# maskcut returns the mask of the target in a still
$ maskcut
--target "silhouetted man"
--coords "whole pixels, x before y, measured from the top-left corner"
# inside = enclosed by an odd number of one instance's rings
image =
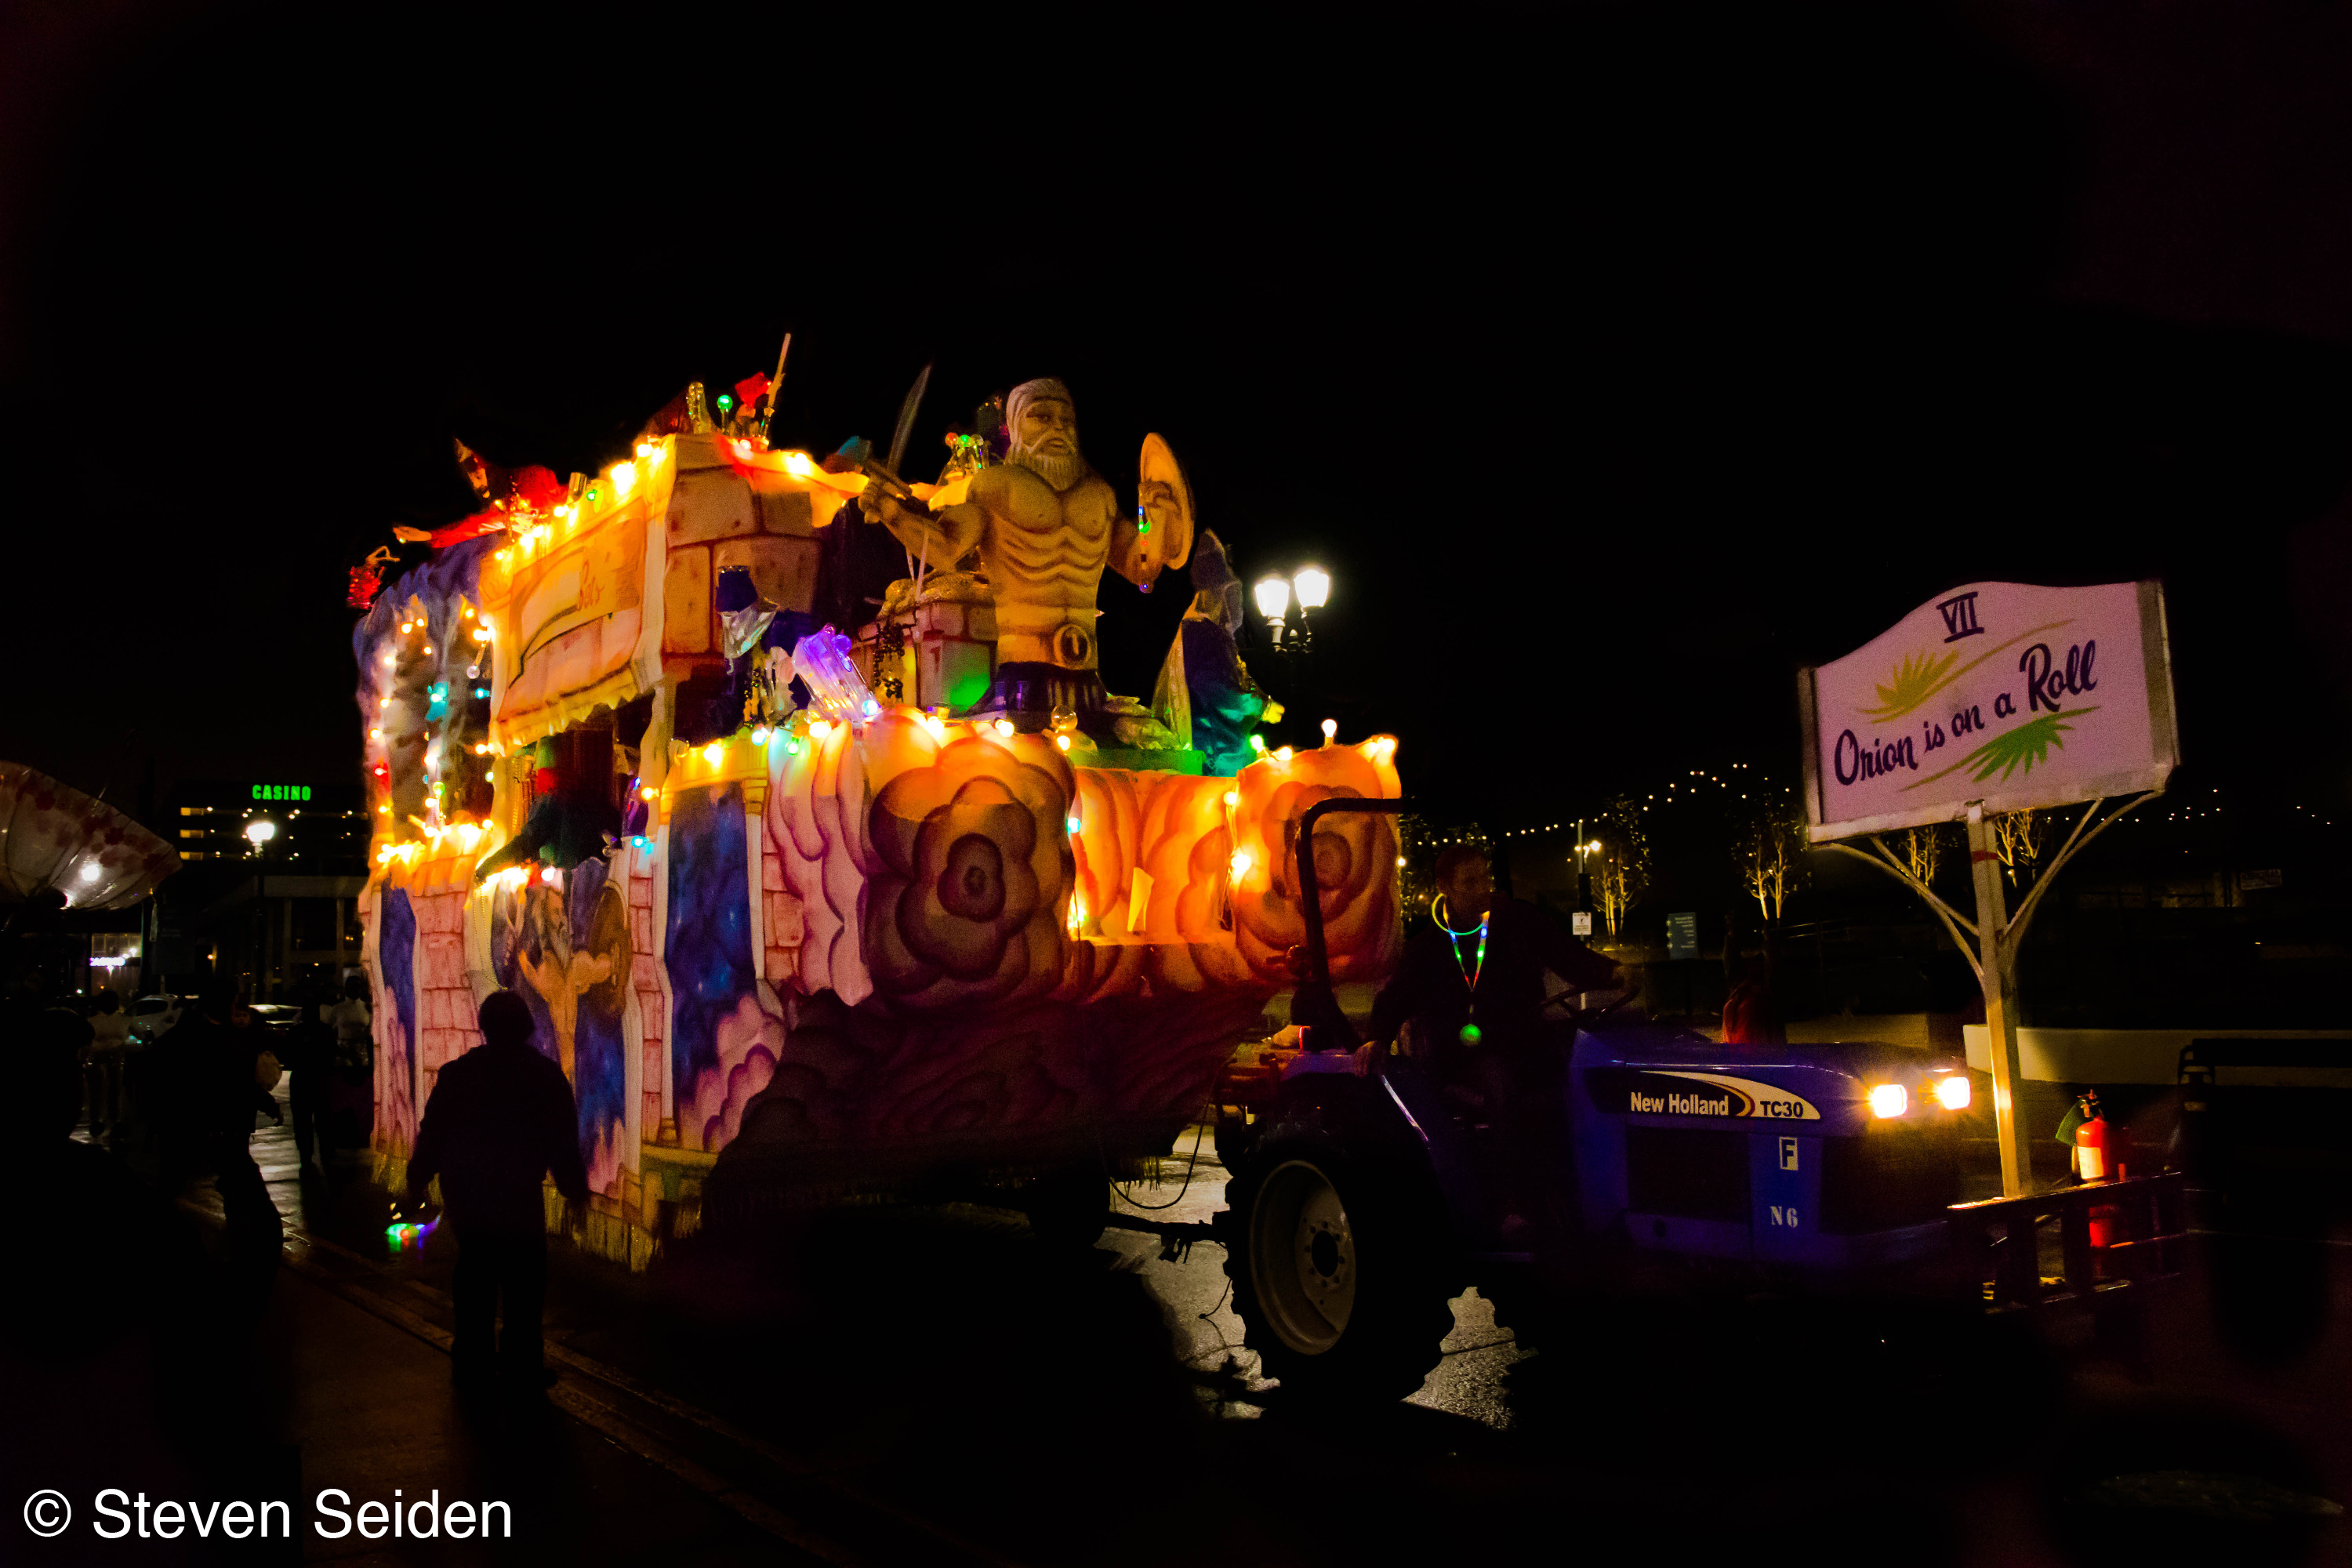
[[[408,1198],[419,1204],[436,1174],[460,1251],[454,1281],[456,1325],[455,1370],[460,1380],[478,1381],[499,1365],[515,1381],[543,1388],[554,1380],[542,1365],[541,1323],[547,1266],[541,1178],[551,1173],[562,1194],[574,1206],[586,1203],[587,1188],[572,1089],[559,1067],[532,1047],[532,1016],[520,995],[502,990],[486,998],[478,1014],[484,1044],[440,1068],[408,1167]],[[502,1305],[503,1334],[493,1335]]]
[[[289,1078],[289,1116],[303,1173],[310,1174],[315,1147],[323,1163],[328,1143],[321,1131],[327,1081],[335,1063],[336,1028],[331,1018],[336,1002],[331,992],[323,986],[310,986],[300,994],[298,1016],[291,1028],[278,1038],[275,1052]]]
[[[217,973],[204,980],[197,996],[157,1046],[152,1080],[159,1100],[152,1112],[164,1126],[166,1170],[178,1178],[210,1170],[215,1174],[229,1243],[236,1252],[268,1258],[273,1268],[281,1244],[280,1218],[248,1146],[257,1109],[277,1114],[276,1103],[257,1086],[257,1063],[265,1038],[257,1028],[233,1026],[241,1007],[234,977]]]
[[[11,1205],[8,1240],[13,1267],[8,1290],[0,1293],[0,1388],[14,1418],[0,1430],[0,1486],[57,1488],[79,1501],[102,1487],[173,1488],[163,1496],[205,1496],[178,1451],[174,1430],[216,1418],[208,1380],[235,1329],[215,1318],[201,1244],[181,1213],[147,1189],[116,1155],[73,1137],[83,1096],[82,1030],[70,1016],[52,1013],[5,1036],[11,1101],[9,1152],[17,1170],[39,1173]],[[219,1458],[218,1450],[197,1449],[199,1459]]]

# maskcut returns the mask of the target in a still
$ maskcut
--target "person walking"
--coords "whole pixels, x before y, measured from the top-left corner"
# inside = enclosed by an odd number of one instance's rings
[[[346,1147],[364,1147],[373,1121],[373,1019],[367,978],[352,973],[343,981],[341,998],[326,1015],[335,1035],[334,1058],[327,1083],[329,1092],[324,1107],[328,1127],[334,1132],[331,1141]]]
[[[314,1145],[320,1156],[321,1172],[328,1143],[320,1130],[328,1079],[334,1065],[337,1045],[336,1028],[331,1019],[336,1005],[332,993],[320,984],[304,991],[296,1022],[277,1044],[277,1056],[289,1078],[289,1108],[300,1168],[306,1176],[311,1173]]]
[[[85,1084],[90,1136],[94,1142],[101,1133],[120,1128],[123,1115],[123,1066],[129,1041],[129,1020],[113,991],[101,989],[96,999],[96,1010],[88,1021],[92,1031]]]
[[[561,1194],[575,1210],[586,1203],[588,1192],[573,1090],[559,1067],[534,1047],[532,1015],[520,994],[501,989],[484,999],[478,1016],[483,1045],[442,1067],[427,1103],[406,1173],[409,1203],[421,1205],[436,1176],[459,1250],[454,1282],[456,1332],[452,1368],[460,1382],[479,1384],[498,1373],[525,1387],[544,1388],[555,1380],[542,1361],[541,1322],[547,1268],[541,1177],[551,1174]]]
[[[231,1251],[267,1259],[273,1269],[282,1240],[281,1220],[248,1146],[257,1110],[278,1115],[275,1101],[260,1086],[257,1075],[265,1037],[248,1023],[251,1016],[231,976],[216,973],[205,979],[198,994],[157,1047],[151,1079],[162,1098],[156,1113],[165,1121],[166,1169],[180,1178],[210,1171],[215,1175]]]
[[[364,1068],[372,1066],[372,1012],[368,1000],[368,984],[363,976],[353,973],[344,980],[341,997],[323,1015],[334,1028],[339,1059],[352,1067]]]

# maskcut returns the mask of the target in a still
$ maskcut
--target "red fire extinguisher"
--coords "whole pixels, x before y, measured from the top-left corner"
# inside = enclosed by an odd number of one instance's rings
[[[2094,1102],[2091,1116],[2075,1128],[2075,1162],[2077,1173],[2084,1182],[2102,1181],[2110,1176],[2108,1125]]]
[[[2075,1147],[2078,1175],[2086,1183],[2121,1177],[2122,1168],[2113,1156],[2121,1152],[2110,1146],[2110,1126],[2101,1112],[2095,1096],[2085,1098],[2084,1109],[2090,1113],[2075,1129]],[[2103,1252],[2123,1237],[2121,1211],[2114,1205],[2101,1205],[2092,1208],[2088,1215],[2088,1243],[2095,1251]],[[2107,1273],[2104,1258],[2099,1272]]]

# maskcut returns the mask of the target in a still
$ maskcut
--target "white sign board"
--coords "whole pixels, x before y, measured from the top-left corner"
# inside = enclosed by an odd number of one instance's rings
[[[1589,911],[1574,911],[1571,915],[1571,935],[1580,938],[1588,938],[1593,934],[1593,915]]]
[[[1818,842],[1958,818],[1979,802],[1987,814],[2045,807],[2161,787],[2179,759],[2161,584],[2146,581],[2068,589],[1981,582],[1942,594],[1845,658],[1800,673],[1800,699],[1807,741],[1805,783],[1811,838]]]

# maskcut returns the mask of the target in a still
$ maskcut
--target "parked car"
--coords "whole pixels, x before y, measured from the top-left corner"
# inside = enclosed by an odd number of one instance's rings
[[[177,994],[156,994],[137,998],[130,1006],[130,1037],[140,1046],[152,1046],[177,1023],[186,998]]]
[[[300,1019],[301,1007],[290,1005],[260,1003],[250,1005],[248,1009],[253,1016],[256,1025],[271,1033],[282,1034],[290,1031]]]

